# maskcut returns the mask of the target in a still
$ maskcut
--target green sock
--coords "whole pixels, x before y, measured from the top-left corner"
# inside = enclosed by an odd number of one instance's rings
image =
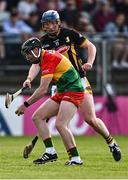
[[[53,147],[52,139],[50,138],[48,138],[43,141],[45,145],[46,148]]]
[[[69,151],[71,156],[70,155],[70,160],[72,156],[73,157],[79,156],[79,154],[76,147],[74,147],[68,150]]]

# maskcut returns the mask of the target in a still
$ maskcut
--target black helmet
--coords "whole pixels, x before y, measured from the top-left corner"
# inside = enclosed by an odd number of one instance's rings
[[[60,19],[58,12],[54,10],[47,10],[49,11],[44,12],[42,16],[41,22],[43,25],[44,22],[51,21],[59,21]]]
[[[21,52],[23,56],[24,55],[35,48],[41,48],[41,43],[39,39],[35,37],[31,38],[24,42],[21,48]]]
[[[21,53],[25,58],[26,60],[26,54],[30,53],[31,51],[33,55],[37,58],[39,58],[41,51],[42,48],[41,43],[39,39],[35,37],[34,37],[32,38],[31,38],[24,42],[21,47]],[[34,54],[33,50],[34,48],[38,48],[39,50],[39,52],[37,56]]]

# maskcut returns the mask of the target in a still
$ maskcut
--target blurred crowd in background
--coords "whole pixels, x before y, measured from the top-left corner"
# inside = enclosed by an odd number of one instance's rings
[[[4,47],[5,42],[10,42],[15,40],[15,42],[23,41],[30,37],[30,36],[34,36],[38,34],[43,34],[40,21],[42,13],[47,10],[51,9],[59,11],[61,21],[63,26],[73,28],[77,30],[86,36],[97,38],[100,38],[112,40],[112,67],[117,68],[128,68],[128,40],[127,42],[128,34],[128,0],[12,0],[0,0],[0,61],[6,57],[6,51],[5,45]]]

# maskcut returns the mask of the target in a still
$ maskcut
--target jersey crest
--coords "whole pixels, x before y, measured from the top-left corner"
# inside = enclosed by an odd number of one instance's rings
[[[69,36],[66,37],[66,42],[70,42]]]
[[[54,42],[56,46],[59,46],[59,39],[54,40],[56,41],[52,41]]]

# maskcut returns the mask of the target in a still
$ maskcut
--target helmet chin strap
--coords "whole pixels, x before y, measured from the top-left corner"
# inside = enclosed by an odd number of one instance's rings
[[[32,49],[31,52],[35,58],[39,58],[41,53],[41,49],[40,47],[38,54],[39,55],[35,55],[35,53],[34,53]]]
[[[39,50],[38,55],[35,55],[35,54],[32,49],[31,52],[35,58],[39,58],[37,60],[32,63],[33,64],[38,64],[40,61],[40,57],[39,59],[41,52],[42,49],[40,47]]]

